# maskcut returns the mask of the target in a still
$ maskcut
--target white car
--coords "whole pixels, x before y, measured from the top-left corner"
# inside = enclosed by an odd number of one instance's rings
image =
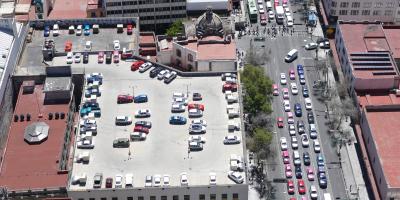
[[[314,152],[316,153],[320,153],[321,149],[321,147],[319,141],[316,139],[314,139],[313,142]]]
[[[115,176],[115,188],[122,188],[123,176],[119,174]]]
[[[289,135],[291,136],[295,136],[296,134],[296,130],[294,124],[290,124],[289,127]]]
[[[170,175],[164,175],[163,178],[163,186],[169,186],[170,184]]]
[[[152,67],[152,63],[148,62],[147,62],[143,64],[139,67],[139,72],[143,73],[144,72],[151,68]]]
[[[114,40],[113,42],[114,50],[120,50],[120,41],[118,40]]]
[[[171,112],[184,112],[186,107],[181,103],[178,103],[174,102],[171,107]]]
[[[67,64],[72,64],[73,62],[73,53],[72,52],[68,52],[67,55],[67,56],[66,60]]]
[[[92,46],[92,42],[90,41],[86,41],[85,46],[85,51],[91,51]]]
[[[166,74],[168,70],[164,70],[160,71],[157,75],[157,79],[159,80],[162,80]]]
[[[224,144],[240,144],[240,138],[239,140],[238,136],[234,135],[227,135],[229,136],[225,136],[224,140]]]
[[[306,134],[302,134],[301,136],[302,146],[305,148],[309,147],[309,139],[307,135]]]
[[[314,200],[318,199],[318,193],[317,189],[315,185],[311,185],[310,188],[310,196],[312,200]]]
[[[240,184],[244,182],[244,178],[240,172],[230,171],[228,173],[228,177],[236,183]]]
[[[128,125],[132,123],[132,118],[128,116],[124,116],[120,115],[122,116],[116,116],[115,120],[115,124],[118,125]]]
[[[293,149],[297,149],[298,147],[298,141],[296,136],[292,136],[291,139],[292,150]]]
[[[311,43],[309,43],[305,45],[305,49],[308,50],[312,50],[317,48],[318,46],[318,44],[313,42]]]
[[[161,185],[161,175],[156,174],[156,175],[153,176],[153,187],[160,187]]]
[[[284,111],[286,112],[290,112],[290,108],[291,110],[290,105],[290,104],[289,100],[284,100],[283,103],[284,107]]]
[[[187,172],[186,174],[185,172],[181,174],[180,182],[182,186],[187,186],[188,184],[188,179]]]
[[[189,133],[192,134],[201,134],[206,133],[206,127],[199,124],[190,124],[189,129]]]
[[[195,141],[198,142],[202,143],[206,143],[206,138],[202,136],[198,135],[193,135],[189,137],[188,141],[191,142]]]
[[[268,13],[268,16],[270,20],[273,20],[275,17],[274,11],[270,10]]]
[[[93,140],[91,139],[84,139],[77,142],[77,148],[82,149],[93,149],[95,145]]]
[[[293,95],[297,95],[298,93],[298,89],[297,84],[292,82],[291,85],[291,92]]]
[[[53,27],[53,36],[58,36],[59,34],[59,28],[58,24],[54,24]]]
[[[80,63],[81,61],[81,54],[79,53],[75,53],[74,58],[74,62],[76,63]]]
[[[288,149],[288,146],[287,141],[285,137],[281,137],[280,140],[280,142],[281,150],[284,151]]]
[[[212,185],[216,185],[217,184],[216,181],[216,173],[211,173],[209,174],[210,178],[209,184]]]
[[[182,104],[186,106],[188,105],[188,99],[187,98],[177,97],[178,98],[174,98],[173,101],[173,102]]]
[[[312,106],[311,99],[309,98],[305,98],[305,106],[306,110],[312,110]]]
[[[207,124],[206,120],[202,119],[193,119],[192,122],[192,124],[200,124],[204,126],[207,126]]]
[[[137,118],[146,117],[150,117],[151,115],[150,110],[148,109],[141,109],[135,112],[135,117]]]
[[[286,77],[285,73],[281,73],[280,76],[280,82],[282,85],[286,85],[287,83]]]
[[[189,115],[190,118],[194,117],[194,118],[198,117],[202,117],[203,116],[203,112],[199,109],[191,109],[188,111]]]
[[[78,25],[76,31],[76,35],[78,36],[82,35],[82,25]]]
[[[286,16],[290,16],[291,14],[289,7],[285,7],[284,10],[285,10],[285,14]]]

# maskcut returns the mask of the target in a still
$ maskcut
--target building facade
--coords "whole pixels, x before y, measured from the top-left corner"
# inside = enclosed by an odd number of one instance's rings
[[[393,23],[400,23],[400,15],[399,11],[400,5],[400,0],[322,0],[326,14],[330,20],[344,20],[367,21],[377,21]]]

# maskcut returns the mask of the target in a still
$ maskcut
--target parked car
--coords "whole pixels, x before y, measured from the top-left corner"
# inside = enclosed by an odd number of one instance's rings
[[[280,146],[282,151],[284,151],[288,149],[288,145],[287,140],[285,137],[281,137],[280,140]]]
[[[298,180],[298,190],[299,194],[305,194],[306,192],[305,184],[303,180]]]
[[[135,121],[135,126],[140,126],[145,127],[149,129],[152,127],[152,123],[149,121],[137,121],[136,123]]]
[[[179,103],[174,103],[176,102],[172,103],[171,110],[172,113],[185,112],[185,108],[187,108],[183,105],[185,104]]]
[[[292,169],[290,164],[285,164],[285,174],[286,178],[292,178],[293,176],[293,174]]]
[[[296,77],[295,73],[293,69],[290,69],[289,72],[289,77],[291,80],[295,80],[295,76]]]
[[[118,40],[114,40],[113,42],[114,50],[120,50],[121,46],[120,45],[120,41]]]
[[[157,76],[163,69],[162,67],[157,67],[155,68],[154,68],[150,71],[149,76],[151,78],[153,78]]]
[[[190,142],[194,141],[202,143],[206,143],[206,141],[205,137],[198,135],[191,135],[188,140]]]
[[[117,103],[119,104],[126,103],[131,103],[133,102],[133,98],[135,98],[131,95],[127,94],[120,94],[122,95],[118,95],[117,99]]]
[[[128,24],[127,27],[127,35],[132,35],[133,31],[133,26],[130,24]]]
[[[296,103],[294,106],[295,113],[296,117],[301,117],[302,115],[302,109],[300,103]]]
[[[115,177],[115,188],[122,188],[123,176],[119,174],[118,173]]]
[[[291,143],[292,149],[298,149],[298,141],[296,136],[292,136],[291,139]]]
[[[317,188],[313,185],[311,185],[310,188],[310,196],[312,200],[314,200],[318,199],[318,193]]]
[[[297,121],[297,125],[298,133],[301,135],[305,133],[305,126],[303,121],[302,120],[298,120],[300,121]]]
[[[134,103],[143,103],[148,102],[148,98],[147,95],[143,94],[141,94],[134,97]]]
[[[282,91],[284,101],[285,100],[289,100],[289,92],[288,88],[283,88]]]
[[[310,181],[314,181],[315,177],[314,172],[312,168],[313,167],[307,167],[306,171],[307,173],[307,179]]]
[[[316,139],[314,141],[313,139],[313,144],[314,152],[316,153],[320,153],[321,149],[319,141]]]
[[[129,138],[118,138],[114,140],[113,143],[113,147],[116,148],[128,148],[130,146],[130,142]]]
[[[273,84],[272,87],[273,91],[273,95],[275,96],[279,96],[279,89],[277,84]]]
[[[192,100],[195,101],[201,101],[202,99],[202,95],[200,93],[196,92],[194,94],[193,92]]]
[[[306,110],[311,110],[312,109],[312,105],[311,100],[310,98],[305,98],[304,102],[305,100],[305,104]]]
[[[67,54],[66,63],[68,64],[72,64],[73,62],[73,53],[72,52],[68,52]]]
[[[93,140],[91,139],[81,139],[81,140],[77,142],[77,148],[82,149],[93,149],[95,145]]]
[[[104,52],[100,51],[98,54],[98,63],[103,63],[104,61]]]
[[[175,116],[171,116],[169,120],[170,125],[171,124],[178,125],[182,125],[186,124],[187,120],[185,117],[179,116],[173,115]]]
[[[75,53],[74,58],[74,63],[80,63],[81,61],[81,53]]]
[[[202,111],[204,111],[204,105],[202,104],[194,103],[190,103],[192,104],[188,104],[188,109],[198,109]]]
[[[133,132],[140,132],[148,134],[149,132],[149,128],[137,125],[136,124],[133,130]]]
[[[287,151],[283,151],[282,154],[283,163],[286,164],[290,164],[290,159],[289,152]]]
[[[317,48],[318,46],[318,44],[313,42],[306,44],[305,47],[306,50],[313,50]]]
[[[295,166],[295,175],[297,179],[301,179],[302,177],[302,171],[301,166]]]
[[[222,92],[229,91],[236,92],[238,88],[237,84],[235,83],[225,83],[224,85],[223,83]]]
[[[76,31],[76,35],[78,36],[82,35],[82,25],[78,25]]]
[[[134,132],[130,134],[130,139],[133,141],[142,141],[146,139],[147,135],[146,133],[140,132]]]
[[[84,26],[84,30],[83,31],[85,36],[91,35],[90,34],[90,25],[86,24]]]
[[[131,66],[131,71],[135,71],[139,69],[142,64],[143,66],[144,62],[145,61],[139,60],[135,61],[134,61]]]
[[[202,134],[206,133],[206,127],[200,124],[191,124],[189,127],[189,133],[192,134]]]
[[[287,83],[286,77],[285,73],[281,73],[280,76],[280,82],[282,85],[286,85]]]
[[[50,34],[50,27],[49,26],[45,26],[44,29],[44,37],[48,37]]]
[[[177,76],[177,72],[173,71],[171,72],[164,77],[164,83],[167,84],[168,84],[174,80]]]
[[[112,53],[110,52],[106,52],[106,64],[111,64],[112,60]]]
[[[94,175],[93,182],[93,188],[100,188],[102,184],[103,174],[101,173],[97,173]]]
[[[306,83],[305,79],[305,75],[303,74],[299,74],[299,80],[301,85],[305,85]]]
[[[83,63],[86,64],[89,62],[89,54],[86,52],[84,52],[83,55]]]
[[[326,189],[327,187],[327,177],[325,173],[319,173],[318,175],[318,179],[319,185],[322,189]]]
[[[106,179],[106,185],[105,183],[106,188],[112,188],[113,186],[113,178],[109,177],[107,178]]]
[[[307,98],[308,96],[309,98],[309,93],[308,88],[305,84],[302,89],[303,97]]]
[[[303,159],[304,165],[309,166],[311,162],[310,154],[307,152],[303,152]]]
[[[239,136],[233,135],[227,135],[229,136],[225,136],[224,141],[223,140],[224,144],[240,144],[240,140],[241,141],[238,137]]]
[[[308,148],[309,146],[309,140],[307,135],[306,134],[302,134],[301,137],[302,145],[304,148]]]
[[[199,124],[206,127],[207,126],[207,122],[205,120],[201,119],[194,119],[190,122],[193,124]]]
[[[203,112],[199,109],[189,109],[188,114],[189,112],[189,118],[203,117],[201,116],[203,116]]]
[[[59,25],[58,24],[54,24],[53,27],[53,36],[58,36],[59,34]]]
[[[235,183],[240,184],[244,182],[244,178],[240,172],[230,171],[228,173],[228,177],[235,182]]]
[[[288,180],[287,185],[288,194],[293,195],[295,192],[295,188],[293,180]]]
[[[284,126],[283,118],[282,117],[278,117],[277,120],[277,124],[278,128],[283,128]]]
[[[150,110],[148,109],[141,109],[135,112],[135,117],[138,118],[150,117],[151,115]]]
[[[297,67],[297,71],[299,75],[302,74],[304,75],[304,69],[302,65],[300,64],[298,64]]]
[[[168,72],[170,70],[163,69],[165,70],[161,70],[157,75],[157,79],[160,80],[164,79],[164,77]]]
[[[183,172],[185,173],[182,173],[180,178],[180,182],[182,186],[187,186],[189,184],[188,181],[188,177],[187,173]]]
[[[315,123],[314,116],[312,112],[308,112],[307,115],[308,123],[310,124],[314,124]]]
[[[199,151],[203,150],[203,143],[195,141],[191,141],[193,142],[189,142],[189,150],[192,151]]]
[[[118,125],[128,125],[132,124],[132,118],[128,116],[117,116],[115,119],[115,124]]]
[[[113,62],[115,63],[119,63],[119,51],[115,50],[113,52]]]
[[[152,67],[152,63],[148,62],[147,62],[143,64],[139,67],[139,72],[144,73],[145,72]]]
[[[145,178],[145,187],[151,187],[153,183],[153,177],[149,175],[148,174]]]

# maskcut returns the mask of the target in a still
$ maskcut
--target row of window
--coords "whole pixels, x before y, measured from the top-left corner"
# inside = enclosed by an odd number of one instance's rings
[[[187,60],[188,59],[189,62],[193,62],[194,59],[192,54],[188,54],[187,58],[188,56]],[[176,52],[177,57],[181,57],[182,55],[181,50],[179,49],[177,49]]]
[[[232,195],[232,199],[235,200],[239,200],[239,196],[238,193],[233,193]],[[215,194],[210,194],[209,196],[210,200],[215,200],[217,199],[217,195]],[[206,199],[206,195],[204,194],[200,194],[198,200],[204,200]],[[228,198],[228,194],[221,194],[221,199],[223,200],[227,200]],[[183,200],[190,200],[192,196],[188,195],[183,195]],[[172,198],[172,200],[179,200],[179,195],[173,195]],[[149,196],[151,197],[147,200],[157,200],[159,199],[155,196]],[[168,196],[161,196],[159,200],[168,200]],[[137,200],[145,200],[144,196],[139,196],[138,195]],[[127,197],[126,200],[134,200],[134,198],[132,197]],[[118,197],[112,197],[111,200],[118,200]],[[101,200],[107,200],[106,196],[102,198],[99,199]],[[87,200],[96,200],[96,198],[90,198]],[[83,198],[78,198],[78,200],[86,200]]]
[[[339,10],[339,15],[349,15],[347,14],[354,15],[359,15],[360,13],[360,11],[358,10],[350,10],[350,12],[347,11],[349,10]],[[361,15],[368,16],[366,15],[371,15],[371,11],[372,10],[362,10],[361,13]],[[382,15],[382,11],[380,10],[374,10],[372,13],[372,15],[376,16],[381,15]],[[393,15],[393,11],[391,10],[385,10],[384,15],[387,16],[391,16]],[[331,15],[336,15],[336,10],[331,10]]]
[[[149,0],[138,0],[134,1],[123,1],[121,5],[121,2],[107,2],[106,6],[109,7],[122,6],[133,5],[137,5],[154,4],[166,3],[175,2],[185,2],[182,0]]]
[[[352,2],[351,4],[351,8],[359,8],[361,5],[361,3],[359,2]],[[339,8],[345,8],[349,7],[350,3],[348,2],[341,2],[339,6],[341,7]],[[373,7],[380,8],[384,6],[384,3],[380,2],[375,2]],[[363,6],[364,8],[368,8],[372,7],[372,2],[363,2]],[[395,5],[394,2],[388,2],[385,6],[389,8],[392,7]],[[332,1],[331,6],[336,8],[338,3],[336,1]]]

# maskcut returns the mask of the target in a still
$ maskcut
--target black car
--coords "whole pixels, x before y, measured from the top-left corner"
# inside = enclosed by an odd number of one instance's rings
[[[106,64],[111,64],[112,60],[112,53],[110,52],[106,52]]]
[[[135,124],[135,126],[140,126],[145,127],[150,129],[152,127],[152,123],[148,121],[137,121]]]
[[[202,100],[202,95],[199,93],[193,93],[193,101],[198,101]]]
[[[89,62],[89,55],[86,51],[83,55],[83,63],[86,64]]]
[[[327,178],[325,173],[319,173],[318,176],[319,186],[323,189],[327,188]]]
[[[303,157],[304,165],[309,166],[311,161],[310,158],[310,154],[307,152],[303,152]]]
[[[309,125],[310,124],[314,124],[315,123],[314,116],[312,112],[308,112],[307,117]]]
[[[305,129],[304,122],[302,120],[298,120],[300,121],[297,121],[297,126],[298,132],[300,135],[305,133]]]
[[[113,147],[116,148],[127,148],[131,145],[130,144],[129,138],[118,138],[114,140],[113,143]]]
[[[302,177],[302,173],[301,166],[295,166],[295,175],[297,179],[301,179]]]
[[[158,73],[162,71],[164,69],[161,67],[157,67],[155,68],[154,68],[150,71],[149,76],[151,78],[152,78],[156,77]]]
[[[303,97],[307,97],[305,98],[309,97],[309,93],[308,89],[306,85],[304,85],[302,89]]]

